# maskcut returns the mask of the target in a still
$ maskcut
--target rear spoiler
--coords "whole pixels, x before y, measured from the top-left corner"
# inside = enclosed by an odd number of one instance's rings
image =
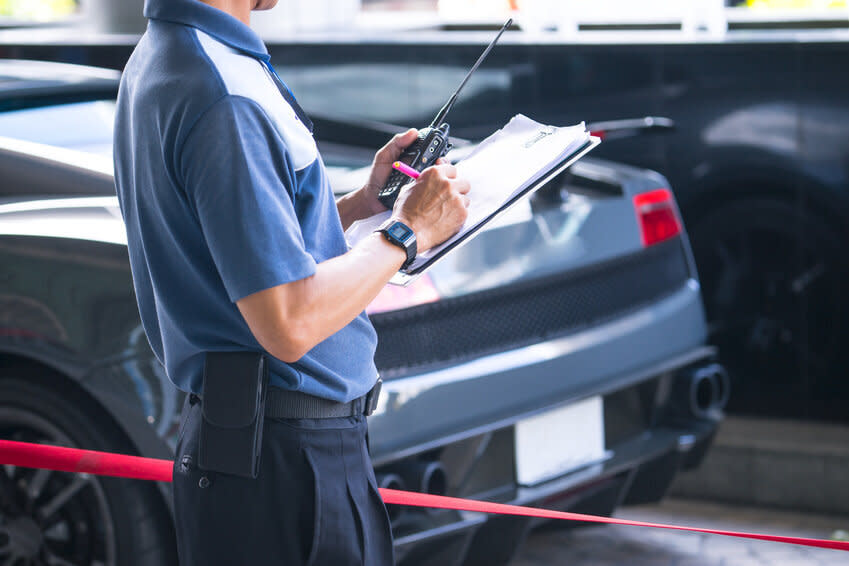
[[[640,135],[653,132],[669,132],[675,129],[675,124],[672,119],[664,117],[647,116],[640,118],[615,120],[591,123],[587,125],[587,129],[590,130],[591,134],[605,140],[610,140]]]
[[[310,118],[313,123],[317,139],[326,142],[377,149],[385,145],[390,138],[396,134],[406,132],[409,127],[378,121],[330,117],[332,116],[309,114]],[[472,143],[467,139],[451,136],[451,140],[454,146],[464,146]]]
[[[335,118],[325,115],[314,115],[310,114],[318,138],[325,142],[372,148],[378,148],[384,145],[393,135],[406,131],[406,127],[378,121]],[[646,116],[641,118],[615,120],[589,123],[587,127],[591,134],[605,140],[615,139],[640,135],[651,132],[671,132],[675,127],[674,121],[665,117]],[[452,136],[451,139],[456,148],[471,144],[469,140]]]

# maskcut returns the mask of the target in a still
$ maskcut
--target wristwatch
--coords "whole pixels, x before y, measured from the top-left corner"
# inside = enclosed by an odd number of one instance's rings
[[[405,224],[399,221],[390,221],[379,228],[377,232],[381,232],[389,242],[405,250],[407,258],[400,269],[405,269],[415,260],[417,253],[416,235],[411,228]]]

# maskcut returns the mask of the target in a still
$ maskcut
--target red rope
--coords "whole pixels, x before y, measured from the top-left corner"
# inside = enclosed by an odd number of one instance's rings
[[[437,508],[552,519],[669,529],[778,542],[849,551],[849,542],[751,533],[719,530],[628,520],[510,505],[409,492],[380,489],[385,502],[404,505]]]
[[[58,471],[86,473],[127,478],[168,482],[172,481],[173,461],[154,459],[54,446],[0,440],[0,465],[12,465],[21,467],[50,469]],[[383,487],[380,491],[385,503],[412,506],[563,520],[669,529],[802,545],[806,546],[849,551],[849,542],[730,531],[635,521],[526,507],[387,489]]]
[[[85,473],[145,480],[172,482],[173,461],[147,458],[39,444],[0,440],[0,464],[5,464],[30,468],[41,468],[59,471]]]

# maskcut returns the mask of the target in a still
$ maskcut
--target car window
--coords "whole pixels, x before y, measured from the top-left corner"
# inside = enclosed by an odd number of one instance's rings
[[[301,63],[289,66],[281,65],[281,72],[290,88],[296,93],[309,113],[360,120],[375,120],[407,126],[420,127],[429,123],[459,85],[480,53],[479,45],[457,47],[458,54],[441,54],[444,59],[436,63],[411,65],[405,61],[385,61],[371,62],[367,59],[374,55],[370,49],[363,48],[347,55],[355,62],[332,61],[333,53],[304,48],[299,51]],[[460,105],[474,101],[493,110],[506,110],[510,100],[512,78],[509,68],[498,68],[493,65],[495,56],[488,66],[478,70],[463,90]],[[452,117],[463,116],[459,110]]]

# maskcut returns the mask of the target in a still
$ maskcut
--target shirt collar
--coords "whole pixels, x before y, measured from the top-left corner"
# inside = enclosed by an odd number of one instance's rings
[[[270,59],[266,46],[260,38],[249,26],[227,13],[197,0],[145,0],[144,13],[145,17],[195,27],[231,47],[266,62]]]

